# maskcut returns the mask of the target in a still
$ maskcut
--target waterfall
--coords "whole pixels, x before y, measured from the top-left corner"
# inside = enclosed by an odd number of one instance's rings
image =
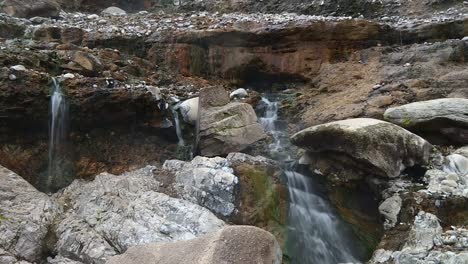
[[[317,190],[315,190],[312,178],[296,171],[294,167],[284,165],[285,175],[287,179],[290,201],[288,223],[288,231],[287,248],[292,264],[316,264],[356,263],[360,262],[353,255],[352,243],[349,237],[349,231],[328,202],[319,196]],[[262,97],[263,111],[259,119],[266,132],[272,135],[273,141],[269,146],[270,152],[280,163],[285,164],[290,158],[290,154],[274,155],[280,152],[288,149],[289,139],[287,131],[279,126],[278,113],[279,103]]]
[[[176,130],[176,134],[178,138],[178,143],[180,146],[184,146],[185,144],[183,137],[182,131],[181,129],[179,117],[179,113],[173,108],[171,107],[172,112],[174,120]]]
[[[42,188],[49,193],[60,187],[61,179],[64,173],[62,169],[61,162],[63,157],[62,154],[64,147],[64,143],[67,131],[68,105],[65,95],[62,93],[59,81],[55,78],[52,78],[53,83],[52,88],[52,94],[50,107],[51,111],[50,113],[51,117],[50,121],[49,138],[48,168],[47,176]]]

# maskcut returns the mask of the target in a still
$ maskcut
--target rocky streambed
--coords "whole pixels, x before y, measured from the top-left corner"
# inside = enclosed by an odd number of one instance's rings
[[[0,263],[274,263],[301,263],[314,259],[377,263],[466,263],[468,259],[468,153],[468,134],[467,7],[463,1],[361,1],[354,5],[340,1],[314,1],[299,4],[294,1],[243,1],[237,4],[225,1],[119,1],[120,8],[88,1],[5,1],[0,4],[0,65]],[[291,206],[309,204],[290,200],[311,195],[328,209],[308,214],[319,224],[321,215],[343,223],[350,235],[339,232],[331,237],[343,237],[335,246],[350,240],[362,249],[350,259],[338,250],[326,259],[300,235],[315,228],[295,226]],[[54,193],[43,193],[42,178],[50,176],[50,105],[54,78],[68,104],[67,127],[58,162],[62,177],[70,179],[54,187]],[[304,183],[295,176],[296,195],[288,194],[288,163],[297,163],[317,192],[300,195]],[[276,97],[274,104],[265,105],[264,95]],[[299,258],[294,252],[311,252]]]

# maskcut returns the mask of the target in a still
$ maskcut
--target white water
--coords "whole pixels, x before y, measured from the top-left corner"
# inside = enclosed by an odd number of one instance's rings
[[[64,94],[62,93],[59,81],[55,78],[52,78],[53,82],[51,102],[51,116],[49,134],[49,142],[48,165],[48,172],[44,188],[47,191],[51,191],[57,186],[55,186],[58,181],[58,178],[63,176],[60,164],[61,147],[63,147],[67,128],[66,121],[68,117],[68,105]]]
[[[184,141],[182,132],[180,124],[179,115],[179,114],[175,109],[171,107],[174,120],[176,131],[176,132],[178,139],[178,143],[180,146],[184,146],[185,145],[185,141]]]
[[[288,254],[291,258],[291,264],[318,264],[357,263],[359,262],[353,255],[349,235],[344,225],[328,203],[318,195],[314,189],[312,178],[304,175],[294,170],[293,168],[285,166],[285,174],[287,178],[290,200],[288,224],[288,239],[287,244]],[[266,105],[264,115],[259,119],[265,130],[272,135],[273,141],[269,146],[271,152],[274,153],[287,149],[288,142],[283,139],[287,138],[287,132],[281,129],[276,125],[278,122],[278,102],[272,102],[266,98],[262,98],[262,102]],[[280,162],[286,162],[291,157],[288,155],[281,155],[282,159]]]

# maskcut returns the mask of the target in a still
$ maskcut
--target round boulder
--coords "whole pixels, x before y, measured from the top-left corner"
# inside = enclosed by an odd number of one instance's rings
[[[347,157],[358,167],[374,175],[391,178],[397,177],[406,168],[418,165],[424,165],[428,163],[429,158],[432,147],[426,140],[396,125],[383,121],[367,118],[356,118],[328,123],[311,127],[301,131],[292,136],[292,143],[313,153],[336,154]]]

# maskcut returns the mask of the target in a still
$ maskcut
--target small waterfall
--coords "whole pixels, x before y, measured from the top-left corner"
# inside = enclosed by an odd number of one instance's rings
[[[52,78],[53,84],[52,88],[51,107],[51,114],[49,134],[48,172],[46,179],[42,186],[46,192],[51,192],[61,187],[62,178],[64,173],[62,166],[63,152],[65,147],[64,143],[67,131],[68,111],[68,104],[66,98],[61,89],[60,83],[56,78]]]
[[[184,146],[185,145],[185,141],[184,141],[182,132],[180,124],[179,114],[175,109],[171,107],[172,112],[174,120],[176,130],[176,134],[178,138],[178,143],[180,146]]]
[[[300,173],[292,166],[283,165],[288,183],[290,202],[288,224],[288,231],[287,248],[292,264],[316,264],[356,263],[360,262],[353,255],[352,243],[349,238],[349,232],[343,223],[327,201],[320,197],[314,187],[312,178]],[[266,98],[262,98],[263,110],[263,115],[259,119],[265,130],[272,135],[273,141],[269,146],[271,154],[274,154],[288,149],[289,142],[289,138],[286,131],[279,126],[278,113],[279,106],[278,102],[272,102]],[[273,155],[280,163],[285,164],[290,160],[290,155],[282,154],[284,155]]]

